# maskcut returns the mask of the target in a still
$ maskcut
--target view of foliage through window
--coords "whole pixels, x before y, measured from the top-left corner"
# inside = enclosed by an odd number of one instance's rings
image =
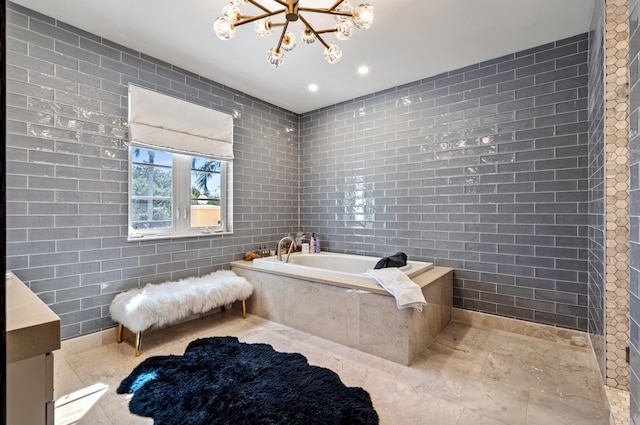
[[[192,157],[138,147],[132,147],[131,155],[131,225],[136,230],[171,229],[174,225],[173,218],[174,209],[179,208],[182,203],[174,198],[181,191],[173,188],[174,172],[180,169],[175,161],[179,160],[184,161],[189,159],[189,166],[188,171],[190,175],[190,204],[201,206],[198,208],[214,208],[209,206],[221,207],[222,162],[206,158]],[[220,217],[219,208],[205,214],[215,214]]]
[[[220,205],[221,187],[221,178],[220,174],[221,170],[221,162],[203,158],[191,157],[191,191],[192,197],[191,201],[192,205],[198,204],[202,204],[213,205]]]
[[[172,154],[135,147],[132,151],[132,168],[131,187],[132,197],[132,225],[137,229],[164,229],[172,227]]]

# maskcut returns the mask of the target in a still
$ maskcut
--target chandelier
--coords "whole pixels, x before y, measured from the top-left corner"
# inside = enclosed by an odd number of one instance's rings
[[[338,62],[342,56],[342,49],[336,43],[327,43],[321,35],[332,33],[340,40],[348,40],[354,32],[354,26],[359,29],[368,29],[373,24],[374,10],[370,4],[361,4],[354,8],[348,0],[336,0],[332,6],[327,8],[315,8],[299,6],[300,0],[271,0],[284,7],[272,10],[260,4],[258,0],[230,0],[230,3],[223,8],[222,15],[216,19],[213,26],[216,34],[221,40],[229,40],[235,36],[236,27],[253,22],[254,30],[259,37],[268,37],[275,27],[283,27],[277,46],[267,51],[268,62],[278,68],[284,61],[283,52],[293,50],[296,45],[296,37],[293,32],[289,31],[289,24],[300,20],[303,25],[301,40],[308,45],[318,40],[324,47],[324,58],[331,64]],[[334,27],[326,29],[317,29],[302,15],[308,13],[332,15],[336,23]],[[254,5],[263,12],[257,15],[243,15],[240,11],[240,7],[248,3]],[[284,13],[284,22],[274,22],[270,19]]]

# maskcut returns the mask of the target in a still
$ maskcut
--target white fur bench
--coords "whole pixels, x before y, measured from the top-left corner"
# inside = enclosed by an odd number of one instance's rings
[[[147,284],[144,288],[130,290],[116,295],[110,306],[111,319],[118,323],[117,342],[121,343],[123,326],[136,334],[136,356],[140,356],[141,348],[141,338],[142,332],[152,327],[159,327],[166,326],[196,314],[205,313],[219,307],[223,308],[237,301],[242,301],[243,318],[246,317],[246,305],[245,300],[253,293],[253,286],[243,277],[237,276],[233,271],[221,270],[204,276],[188,278],[183,280],[166,282],[158,284]]]

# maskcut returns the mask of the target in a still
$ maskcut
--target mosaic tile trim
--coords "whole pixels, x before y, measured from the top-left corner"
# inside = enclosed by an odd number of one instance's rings
[[[605,47],[605,88],[606,92],[605,107],[605,169],[606,193],[605,197],[606,255],[605,274],[606,288],[606,384],[611,387],[629,390],[629,371],[626,359],[626,348],[629,344],[629,87],[629,9],[628,0],[607,0],[606,4]]]

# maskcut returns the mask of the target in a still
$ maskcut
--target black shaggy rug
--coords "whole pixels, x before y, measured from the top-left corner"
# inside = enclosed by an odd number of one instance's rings
[[[217,337],[196,340],[190,343],[183,356],[161,356],[148,358],[135,368],[129,376],[123,380],[117,390],[118,394],[133,393],[129,406],[130,411],[137,415],[154,418],[154,425],[212,425],[216,424],[287,425],[339,425],[378,424],[379,420],[368,393],[361,388],[345,386],[336,373],[328,369],[309,365],[305,357],[297,353],[283,353],[275,351],[271,345],[240,343],[236,337]]]

